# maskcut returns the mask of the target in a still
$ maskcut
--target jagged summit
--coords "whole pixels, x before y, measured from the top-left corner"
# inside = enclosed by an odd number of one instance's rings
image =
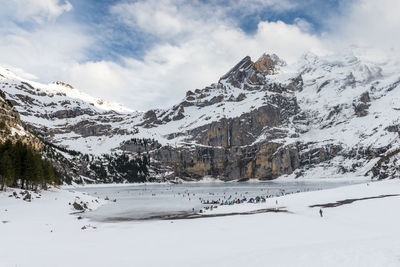
[[[240,72],[242,72],[246,70],[251,66],[252,66],[252,62],[250,56],[246,56],[240,61],[231,69],[224,75],[220,78],[221,80],[229,78],[229,77],[235,73]]]
[[[257,85],[261,85],[265,84],[267,76],[278,74],[280,67],[284,66],[287,64],[277,56],[275,54],[271,55],[267,54],[263,54],[256,62],[253,62],[249,56],[247,56],[234,66],[231,70],[221,77],[219,82],[226,82],[231,84],[236,87],[245,89],[249,86]]]
[[[243,73],[253,72],[250,74],[254,75],[254,72],[263,74],[264,75],[271,75],[275,74],[279,71],[279,67],[285,66],[286,62],[280,59],[277,55],[273,54],[269,55],[264,53],[257,61],[253,62],[250,57],[251,56],[246,56],[229,71],[221,77],[221,80],[227,79],[232,76],[236,76],[240,80],[239,82],[244,81],[237,76],[243,76],[242,72]],[[253,77],[252,80],[254,82],[257,80],[256,77]]]

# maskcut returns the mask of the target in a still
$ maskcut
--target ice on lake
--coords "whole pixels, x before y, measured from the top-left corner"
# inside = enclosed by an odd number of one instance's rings
[[[338,187],[356,183],[360,183],[360,181],[342,181],[286,181],[282,182],[276,181],[254,182],[199,183],[135,185],[129,186],[93,187],[83,187],[75,190],[86,192],[91,195],[112,200],[116,199],[116,202],[110,202],[94,211],[85,212],[83,216],[96,221],[112,221],[143,220],[161,218],[164,216],[173,215],[196,213],[206,205],[201,201],[224,200],[247,197],[247,199],[258,197],[278,196],[285,194],[326,189]]]

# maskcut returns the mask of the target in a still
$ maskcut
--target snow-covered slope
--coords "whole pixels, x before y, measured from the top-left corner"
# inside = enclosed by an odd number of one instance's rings
[[[159,144],[151,149],[153,162],[169,167],[178,176],[200,177],[208,175],[229,179],[252,178],[274,178],[281,175],[306,176],[334,176],[349,172],[363,175],[373,168],[371,175],[383,177],[388,175],[376,166],[379,159],[399,148],[400,76],[398,72],[399,63],[393,57],[371,58],[369,52],[352,49],[339,54],[322,57],[307,53],[296,64],[288,65],[276,55],[264,55],[254,62],[247,56],[235,66],[217,82],[205,88],[189,91],[180,103],[168,109],[157,109],[144,112],[132,111],[119,105],[110,103],[91,97],[67,84],[61,82],[45,85],[21,79],[7,70],[0,68],[0,87],[20,112],[22,118],[47,140],[61,146],[84,153],[98,155],[124,151],[135,153],[150,149],[132,140],[139,138],[153,139]],[[397,170],[392,170],[389,175],[397,176]]]
[[[47,139],[57,144],[86,153],[99,154],[104,153],[108,153],[119,144],[117,139],[110,142],[109,137],[114,136],[122,140],[135,132],[135,131],[128,126],[124,128],[125,120],[140,114],[118,104],[105,101],[90,96],[74,88],[70,85],[62,82],[57,82],[46,85],[22,79],[17,76],[6,69],[0,67],[0,89],[6,93],[7,97],[20,113],[23,120],[33,127]]]

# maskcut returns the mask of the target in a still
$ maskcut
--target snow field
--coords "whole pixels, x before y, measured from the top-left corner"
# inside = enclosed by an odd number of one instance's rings
[[[400,231],[398,224],[400,217],[398,210],[400,200],[398,196],[377,199],[357,201],[350,204],[332,208],[324,208],[324,218],[319,217],[318,208],[310,208],[309,205],[333,202],[346,199],[376,196],[387,194],[400,194],[400,180],[393,180],[290,195],[277,198],[280,207],[285,207],[291,213],[266,213],[262,214],[206,218],[190,220],[106,223],[95,223],[70,215],[71,208],[68,204],[77,196],[83,198],[90,203],[93,197],[63,190],[54,190],[42,193],[42,198],[36,199],[29,203],[16,198],[8,198],[8,193],[0,193],[0,221],[7,220],[10,222],[0,224],[1,247],[0,252],[0,266],[150,266],[314,266],[400,266]],[[261,208],[274,205],[275,198],[264,204],[246,204],[220,207],[212,212],[235,212]],[[83,230],[80,227],[90,224],[96,227]]]

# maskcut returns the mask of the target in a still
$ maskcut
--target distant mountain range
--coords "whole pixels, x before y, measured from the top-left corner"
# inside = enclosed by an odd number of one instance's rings
[[[168,109],[157,109],[144,112],[133,111],[120,105],[94,98],[63,82],[46,85],[23,79],[4,68],[0,68],[1,111],[0,115],[9,130],[3,129],[3,137],[22,138],[42,149],[43,142],[54,150],[48,157],[57,157],[61,167],[76,181],[98,182],[127,181],[128,173],[121,174],[120,167],[111,168],[111,162],[124,155],[130,158],[146,157],[150,173],[139,173],[148,180],[159,180],[180,178],[194,180],[208,176],[228,180],[253,179],[273,179],[283,175],[292,177],[315,178],[350,176],[367,176],[375,178],[399,177],[398,159],[400,122],[400,77],[399,66],[394,59],[377,63],[351,52],[323,57],[306,54],[295,64],[287,64],[277,56],[265,54],[256,61],[247,56],[212,85],[202,88],[188,91],[181,102]]]

